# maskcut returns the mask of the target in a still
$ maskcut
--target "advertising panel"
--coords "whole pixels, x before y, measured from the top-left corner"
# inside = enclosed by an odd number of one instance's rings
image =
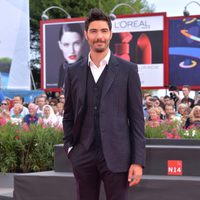
[[[137,63],[142,86],[144,88],[161,88],[165,86],[164,73],[164,65],[165,61],[164,54],[164,49],[166,49],[166,43],[164,39],[165,19],[165,14],[161,13],[153,14],[128,15],[124,15],[120,16],[112,22],[113,37],[110,44],[110,48],[113,53],[114,54],[128,61]],[[65,70],[68,66],[76,62],[83,57],[88,55],[89,49],[87,42],[84,38],[84,19],[77,19],[73,19],[41,21],[41,61],[42,65],[41,72],[42,88],[46,90],[56,91],[63,87]]]
[[[178,86],[189,85],[193,88],[199,89],[200,87],[200,30],[200,16],[192,16],[188,17],[175,17],[169,18],[169,84],[174,86]]]

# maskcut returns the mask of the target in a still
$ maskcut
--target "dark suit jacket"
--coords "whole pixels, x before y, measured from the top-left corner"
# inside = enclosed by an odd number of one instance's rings
[[[109,62],[102,92],[99,115],[102,144],[103,153],[108,167],[112,172],[120,172],[127,171],[131,163],[145,165],[145,148],[144,125],[144,119],[142,107],[142,98],[140,88],[140,82],[137,70],[137,65],[118,58],[111,54],[111,57]],[[88,61],[87,59],[83,59],[83,60],[69,67],[66,72],[65,87],[65,96],[66,100],[64,110],[63,126],[64,128],[64,147],[66,151],[69,146],[75,146],[79,143],[79,139],[82,122],[84,118],[84,111],[86,91],[86,85]]]

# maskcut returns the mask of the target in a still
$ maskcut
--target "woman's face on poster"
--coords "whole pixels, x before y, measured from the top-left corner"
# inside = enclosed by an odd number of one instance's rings
[[[66,61],[70,64],[74,63],[75,62],[79,59],[81,55],[82,45],[82,39],[79,33],[75,32],[64,32],[64,33],[61,38],[61,41],[58,42],[60,48],[63,53],[63,55]]]

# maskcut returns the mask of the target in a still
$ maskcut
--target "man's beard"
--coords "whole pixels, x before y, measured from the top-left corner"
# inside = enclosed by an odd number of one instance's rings
[[[105,50],[105,48],[103,47],[98,47],[100,48],[95,48],[95,52],[100,53],[104,52]]]
[[[94,44],[97,43],[102,43],[106,45],[102,47],[100,46],[101,47],[96,47],[94,48],[95,52],[100,53],[104,52],[107,48],[109,44],[106,44],[106,42],[98,40],[94,42]]]

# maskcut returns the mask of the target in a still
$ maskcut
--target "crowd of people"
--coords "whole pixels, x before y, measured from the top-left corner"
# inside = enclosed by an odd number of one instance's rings
[[[34,100],[35,101],[28,104],[24,103],[23,97],[19,95],[14,96],[12,100],[7,98],[1,101],[0,112],[0,125],[3,125],[8,123],[9,122],[13,124],[18,125],[27,124],[28,126],[31,124],[42,124],[47,126],[56,127],[62,128],[63,113],[64,105],[65,97],[64,99],[64,94],[60,94],[57,98],[53,98],[49,99],[45,93],[35,98]]]
[[[191,98],[190,95],[190,86],[186,85],[185,84],[182,88],[183,99],[182,97],[181,99],[180,93],[176,87],[169,88],[170,90],[170,95],[167,95],[159,98],[158,96],[153,96],[148,93],[144,93],[143,97],[144,99],[144,106],[143,108],[146,126],[148,125],[152,127],[157,127],[167,120],[170,121],[175,121],[173,120],[179,121],[182,127],[183,128],[187,129],[191,127],[200,127],[200,101],[198,96],[196,99]]]
[[[152,96],[150,93],[146,92],[143,95],[143,107],[145,122],[147,126],[156,127],[165,121],[177,120],[181,123],[183,128],[190,128],[191,126],[200,127],[200,99],[194,99],[190,97],[190,87],[186,85],[182,87],[183,98],[180,97],[180,93],[176,88],[172,88],[172,91],[170,91],[170,95],[162,96],[164,97]],[[42,123],[49,126],[54,127],[62,127],[63,113],[64,103],[65,99],[64,94],[61,94],[57,97],[49,99],[45,93],[35,98],[34,102],[27,104],[23,103],[23,97],[19,95],[15,96],[12,100],[8,99],[2,100],[0,108],[0,125],[3,125],[9,122],[16,125],[25,123],[28,125],[32,123],[37,124]]]

